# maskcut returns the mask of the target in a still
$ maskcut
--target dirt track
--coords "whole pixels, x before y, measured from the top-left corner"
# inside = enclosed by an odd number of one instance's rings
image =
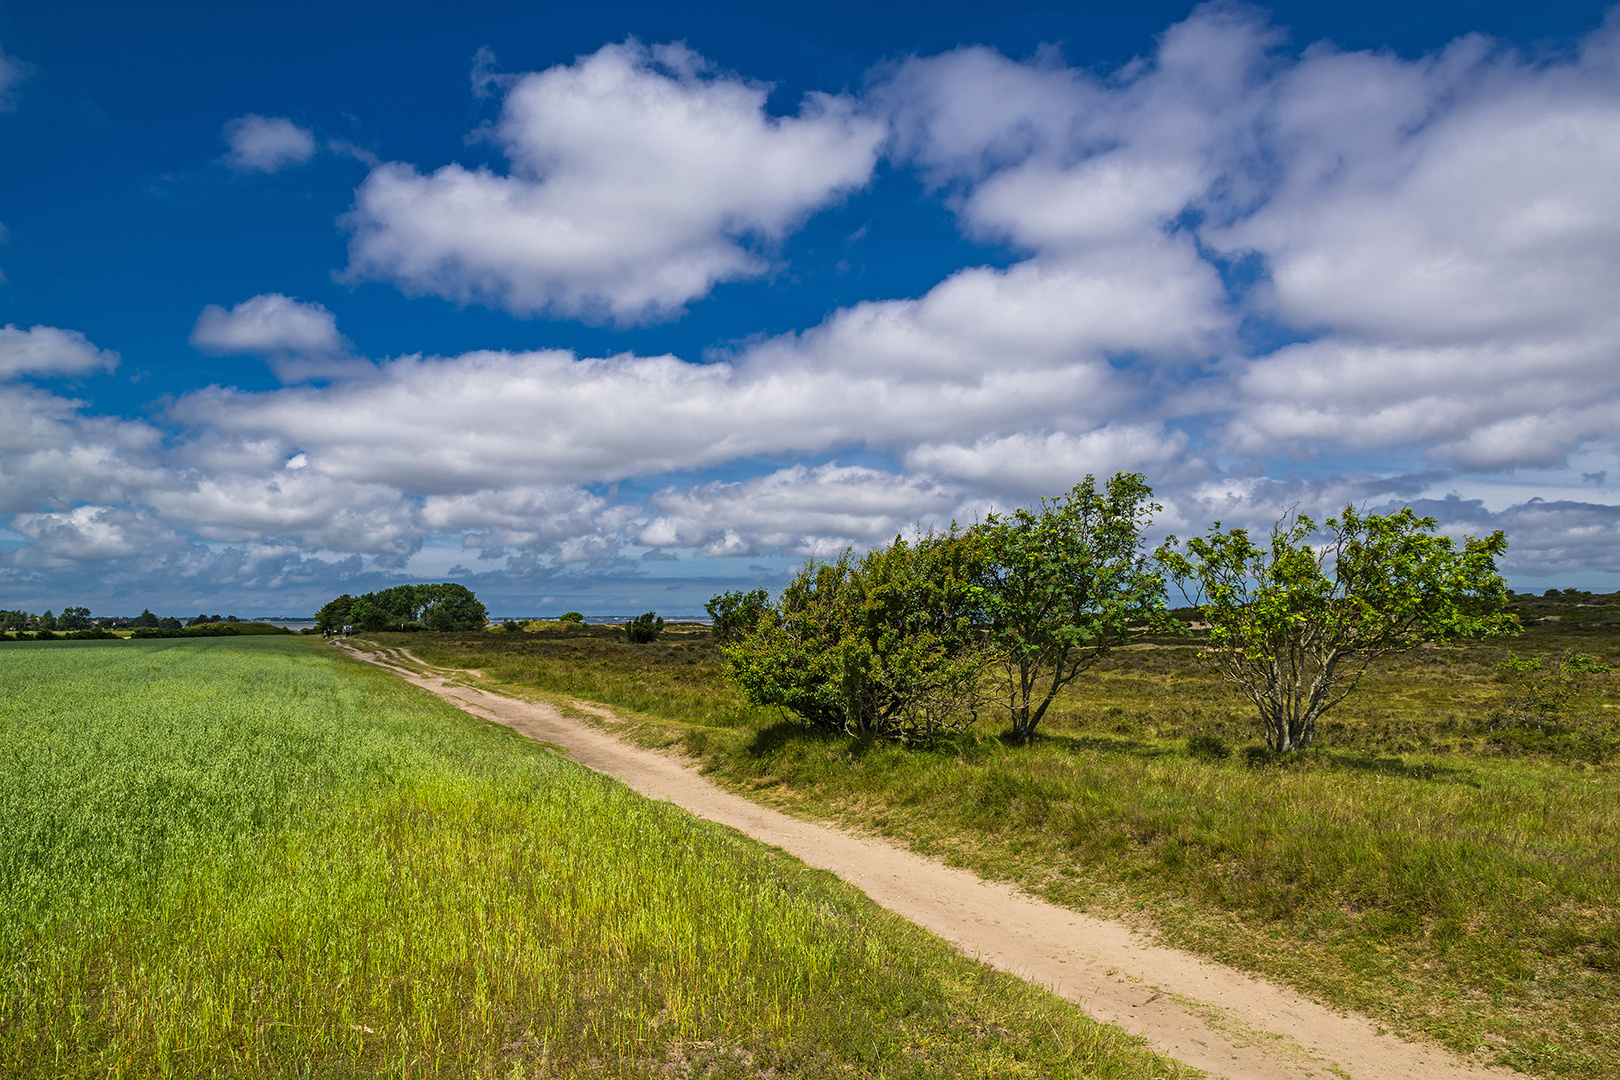
[[[1157,1051],[1231,1080],[1298,1080],[1335,1074],[1356,1079],[1517,1077],[1512,1071],[1471,1066],[1437,1047],[1416,1044],[1382,1033],[1363,1016],[1338,1014],[1284,988],[1180,951],[1150,944],[1118,923],[1070,911],[885,843],[791,817],[720,789],[680,758],[631,746],[546,704],[522,701],[486,692],[463,682],[475,673],[431,668],[404,650],[368,653],[345,643],[346,650],[466,710],[563,750],[573,761],[618,779],[647,796],[671,801],[696,815],[721,823],[833,873],[860,888],[876,902],[922,926],[985,962],[1052,989],[1097,1018],[1143,1036]]]

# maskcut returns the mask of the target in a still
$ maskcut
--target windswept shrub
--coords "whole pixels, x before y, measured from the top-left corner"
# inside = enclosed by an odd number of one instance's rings
[[[911,545],[899,537],[889,546],[858,557],[848,550],[831,562],[811,561],[785,588],[778,603],[763,609],[751,633],[726,648],[730,673],[753,704],[783,706],[814,727],[851,734],[920,743],[961,730],[976,718],[981,686],[993,658],[976,623],[976,548],[968,538],[953,533],[924,535]]]
[[[665,621],[654,612],[649,611],[630,620],[624,627],[626,638],[630,643],[644,644],[653,642],[664,629]]]

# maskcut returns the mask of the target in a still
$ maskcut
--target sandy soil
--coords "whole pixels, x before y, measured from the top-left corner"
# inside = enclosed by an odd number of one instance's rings
[[[1157,1051],[1218,1076],[1239,1080],[1292,1080],[1333,1075],[1361,1080],[1514,1077],[1521,1074],[1471,1065],[1435,1046],[1413,1043],[1385,1033],[1363,1016],[1339,1014],[1283,987],[1181,951],[1154,945],[1121,924],[1071,911],[878,840],[795,818],[719,788],[684,759],[632,746],[547,704],[510,699],[467,684],[472,671],[431,668],[404,649],[367,651],[353,643],[340,643],[347,651],[441,697],[470,714],[494,721],[556,748],[581,765],[616,778],[634,789],[735,829],[848,880],[880,904],[953,943],[969,955],[1053,990],[1097,1018],[1143,1036]],[[594,705],[592,714],[612,716]]]

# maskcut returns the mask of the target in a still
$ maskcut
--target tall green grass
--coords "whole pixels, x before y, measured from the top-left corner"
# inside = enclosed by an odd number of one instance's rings
[[[1506,644],[1430,650],[1379,666],[1361,693],[1322,725],[1323,745],[1281,763],[1262,749],[1256,721],[1212,673],[1194,663],[1195,645],[1169,643],[1121,651],[1058,701],[1045,736],[1026,748],[1001,741],[998,722],[926,751],[850,743],[727,698],[718,655],[694,636],[679,647],[547,642],[540,634],[412,643],[432,663],[471,665],[521,688],[576,695],[634,711],[628,731],[649,744],[674,744],[699,757],[712,776],[785,809],[868,828],[1072,906],[1148,921],[1166,940],[1290,983],[1337,1005],[1361,1010],[1396,1028],[1536,1074],[1569,1077],[1620,1077],[1620,776],[1614,703],[1591,696],[1573,715],[1542,731],[1502,730],[1492,717],[1509,686],[1496,669]],[[1510,644],[1521,654],[1593,653],[1615,663],[1620,646],[1612,632],[1573,634],[1550,627]],[[711,679],[698,695],[683,692],[704,673]]]
[[[642,1075],[1171,1076],[1179,1071],[1047,995],[970,962],[823,874],[554,757],[306,640],[230,639],[13,645],[0,654],[0,1072],[3,1076],[501,1076]]]

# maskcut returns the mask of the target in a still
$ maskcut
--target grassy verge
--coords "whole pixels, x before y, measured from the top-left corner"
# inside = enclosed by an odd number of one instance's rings
[[[817,735],[780,716],[752,713],[723,682],[720,655],[701,634],[674,635],[652,646],[627,646],[603,634],[417,637],[407,645],[429,662],[472,666],[516,691],[573,696],[614,706],[632,719],[627,731],[648,744],[678,744],[727,784],[786,809],[873,830],[1072,906],[1145,921],[1165,940],[1290,983],[1330,1003],[1360,1010],[1401,1031],[1537,1075],[1571,1077],[1620,1076],[1620,774],[1613,703],[1589,695],[1577,712],[1534,730],[1501,726],[1497,706],[1510,689],[1495,669],[1507,650],[1550,657],[1572,649],[1620,662],[1613,629],[1572,627],[1555,617],[1509,645],[1428,650],[1382,667],[1324,729],[1322,746],[1280,764],[1261,752],[1254,723],[1215,678],[1192,662],[1192,645],[1166,642],[1122,652],[1059,704],[1044,738],[1031,747],[1009,747],[989,728],[928,751],[911,751]]]
[[[1051,996],[968,961],[824,873],[594,775],[305,640],[267,638],[12,645],[0,658],[0,958],[0,1076],[32,1076],[1044,1076],[1169,1077],[1183,1073]]]

